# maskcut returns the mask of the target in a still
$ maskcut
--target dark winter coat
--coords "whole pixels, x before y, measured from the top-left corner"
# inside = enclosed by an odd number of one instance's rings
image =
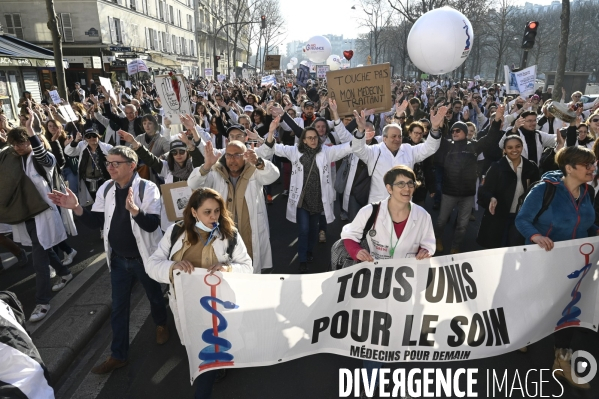
[[[479,154],[493,146],[497,146],[503,134],[500,129],[501,125],[501,121],[497,122],[493,121],[488,134],[479,141],[469,141],[466,139],[459,141],[442,140],[440,150],[442,159],[443,171],[442,193],[446,195],[460,197],[474,196],[476,194],[477,168],[477,159]]]
[[[517,175],[510,165],[506,157],[504,157],[491,165],[485,178],[484,183],[479,189],[478,194],[478,204],[485,209],[478,234],[477,239],[477,243],[486,248],[496,248],[501,247],[506,221],[509,214],[513,199],[516,191]],[[522,172],[521,181],[525,192],[529,186],[540,179],[540,174],[537,165],[533,162],[521,156],[522,168]],[[489,206],[491,198],[495,198],[498,202],[493,216],[489,211]]]

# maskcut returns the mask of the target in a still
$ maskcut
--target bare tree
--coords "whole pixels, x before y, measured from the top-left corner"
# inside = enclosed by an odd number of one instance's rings
[[[379,62],[379,56],[383,50],[387,36],[383,34],[384,30],[392,25],[392,14],[384,0],[361,0],[361,8],[364,16],[358,18],[361,27],[367,27],[369,30],[369,41],[370,53],[375,64]]]

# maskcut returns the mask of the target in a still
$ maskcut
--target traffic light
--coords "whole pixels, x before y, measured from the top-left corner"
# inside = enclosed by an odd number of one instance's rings
[[[220,62],[221,57],[220,55],[215,55],[215,64],[218,64],[219,60]]]
[[[267,16],[263,15],[261,17],[261,29],[266,29],[266,17]]]
[[[539,21],[529,21],[526,25],[522,43],[521,48],[528,50],[533,48],[535,41],[539,24]]]

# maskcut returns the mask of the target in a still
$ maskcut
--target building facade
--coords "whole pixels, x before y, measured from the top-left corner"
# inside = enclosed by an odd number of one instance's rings
[[[211,68],[222,74],[227,74],[242,67],[248,58],[249,25],[250,18],[246,0],[197,0],[198,4],[196,16],[197,34],[197,39],[199,50],[199,65],[202,75],[205,68]]]
[[[197,76],[199,72],[197,61],[197,41],[195,31],[195,15],[194,0],[99,0],[84,2],[69,0],[54,0],[55,8],[61,30],[64,59],[69,62],[69,68],[65,71],[69,90],[73,89],[75,81],[85,86],[90,80],[114,72],[118,80],[131,80],[126,71],[126,60],[133,58],[143,58],[154,73],[163,73],[168,70],[180,71],[187,76]],[[44,0],[2,0],[0,11],[0,19],[5,32],[45,48],[52,48],[51,32],[47,27],[47,14]],[[48,87],[55,82],[53,67],[39,71],[43,86]]]

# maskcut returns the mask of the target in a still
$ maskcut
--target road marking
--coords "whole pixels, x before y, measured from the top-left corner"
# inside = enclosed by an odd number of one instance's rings
[[[99,375],[88,372],[88,373],[76,389],[76,392],[69,399],[92,399],[97,397],[112,374]],[[130,317],[129,336],[130,344],[132,343],[139,331],[150,314],[150,304],[145,295],[143,296],[132,312]],[[100,362],[108,358],[111,354],[110,342],[103,352],[99,359]]]
[[[16,256],[9,252],[10,253],[4,253],[0,254],[0,258],[2,259],[2,264],[5,270],[6,270],[15,265],[18,261]],[[31,252],[26,251],[28,258],[31,254]]]

